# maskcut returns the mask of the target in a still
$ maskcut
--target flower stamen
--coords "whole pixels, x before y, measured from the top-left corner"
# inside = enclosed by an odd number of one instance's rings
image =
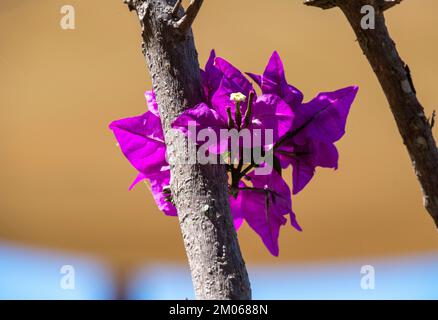
[[[239,92],[235,93],[232,93],[230,96],[230,100],[234,102],[235,102],[236,109],[235,114],[235,121],[238,129],[241,129],[242,121],[241,103],[245,101],[246,100],[246,96],[243,94]]]
[[[252,90],[249,95],[247,107],[245,114],[244,121],[244,126],[247,127],[248,127],[251,122],[252,102],[253,104],[254,93]]]
[[[228,124],[229,129],[232,129],[234,126],[234,122],[232,117],[231,108],[232,107],[227,107],[226,112],[227,110]]]

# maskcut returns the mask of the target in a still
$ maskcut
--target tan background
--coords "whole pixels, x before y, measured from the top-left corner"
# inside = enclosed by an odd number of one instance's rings
[[[176,219],[166,217],[157,210],[147,189],[143,185],[131,192],[126,191],[136,172],[121,155],[107,126],[111,120],[142,113],[145,109],[143,93],[151,85],[140,50],[139,26],[135,16],[126,9],[121,0],[43,0],[0,0],[0,240],[97,255],[123,267],[156,260],[184,262],[185,256]],[[335,89],[354,84],[360,85],[360,92],[349,119],[346,137],[338,144],[341,156],[339,171],[319,170],[316,178],[303,193],[293,199],[295,210],[304,229],[301,235],[288,226],[281,231],[280,258],[272,258],[254,233],[245,225],[239,236],[246,260],[270,263],[334,259],[365,256],[390,256],[438,249],[438,234],[422,206],[420,191],[385,99],[343,16],[338,10],[324,11],[303,6],[299,0],[254,1],[250,0],[207,0],[195,27],[196,39],[202,65],[212,48],[244,70],[261,72],[273,50],[277,48],[284,60],[289,81],[304,91],[307,101],[319,91]],[[438,106],[436,89],[438,45],[438,2],[434,0],[406,1],[388,13],[388,23],[402,55],[410,64],[419,95],[429,115]],[[75,5],[77,30],[67,31],[60,29],[60,7],[65,4]]]

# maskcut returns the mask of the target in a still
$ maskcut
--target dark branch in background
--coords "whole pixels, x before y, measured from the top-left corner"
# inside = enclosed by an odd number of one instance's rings
[[[433,116],[429,122],[424,113],[424,109],[416,97],[416,93],[409,68],[399,56],[394,42],[390,36],[385,23],[384,11],[401,2],[401,0],[388,1],[380,0],[311,0],[304,3],[308,5],[328,9],[337,6],[343,11],[354,31],[361,47],[376,75],[386,96],[404,143],[406,146],[422,189],[424,198],[424,205],[438,227],[438,150],[431,129],[433,122]],[[362,15],[361,8],[365,5],[372,5],[375,9],[375,29],[362,29],[361,24]]]
[[[345,0],[305,0],[304,4],[317,7],[324,9],[329,9],[338,6],[338,2],[341,2]],[[388,9],[402,2],[402,0],[383,0],[379,2],[381,3],[377,3],[378,7],[383,11]]]
[[[200,299],[251,299],[251,289],[245,265],[242,257],[229,207],[229,195],[225,165],[211,165],[187,164],[189,157],[186,137],[171,128],[171,124],[184,110],[204,101],[204,92],[201,83],[199,63],[192,32],[190,28],[202,4],[202,0],[192,0],[185,14],[180,1],[170,0],[124,0],[130,10],[136,12],[142,28],[143,47],[156,95],[167,146],[168,157],[173,160],[171,166],[171,181],[170,192],[172,196],[172,203],[177,207],[180,226],[191,271],[196,297]]]

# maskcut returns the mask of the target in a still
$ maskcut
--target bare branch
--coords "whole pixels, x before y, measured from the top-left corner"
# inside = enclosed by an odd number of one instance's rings
[[[132,11],[136,10],[137,2],[136,0],[123,0],[124,3],[127,4],[128,7],[130,11]]]
[[[430,123],[430,127],[432,130],[435,124],[436,112],[436,111],[437,110],[433,110],[431,117],[428,119],[429,125]]]
[[[172,10],[172,16],[175,17],[177,16],[178,12],[180,9],[182,4],[182,0],[177,0],[177,1],[174,6]]]
[[[313,6],[318,7],[324,9],[329,9],[337,6],[336,0],[305,0],[304,4],[309,6]]]
[[[183,34],[187,33],[188,31],[191,27],[203,3],[203,0],[191,0],[190,4],[187,9],[184,15],[180,20],[175,23],[175,28],[176,28]]]
[[[423,193],[424,205],[438,228],[438,150],[431,128],[434,123],[434,116],[430,119],[426,118],[423,108],[417,98],[409,67],[404,62],[399,55],[394,42],[390,36],[385,21],[383,11],[401,2],[401,0],[311,0],[304,3],[326,9],[335,6],[339,6],[347,18],[356,35],[358,41],[377,77],[386,96],[403,141],[406,146]],[[361,24],[362,17],[361,8],[366,5],[380,6],[380,10],[376,10],[375,17],[375,29],[363,29]]]
[[[336,7],[336,6],[341,5],[344,0],[305,0],[304,4],[309,6],[313,6],[318,7],[322,9],[328,9]],[[382,11],[386,10],[402,2],[402,0],[377,0],[377,3]]]

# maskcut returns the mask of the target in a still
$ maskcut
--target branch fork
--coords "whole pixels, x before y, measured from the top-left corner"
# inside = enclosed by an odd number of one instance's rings
[[[174,23],[174,27],[182,34],[186,34],[189,30],[194,22],[200,10],[204,0],[191,0],[191,1],[185,13],[179,20]],[[182,6],[182,0],[178,0],[172,10],[172,15],[177,16],[179,11]]]
[[[180,11],[183,11],[182,0],[177,0],[175,4],[167,12],[167,8],[163,10],[170,14],[169,24],[181,35],[186,35],[189,31],[193,24],[201,8],[204,0],[192,0],[183,15],[179,18]],[[130,11],[136,11],[138,16],[141,21],[143,21],[146,15],[151,1],[145,0],[122,0],[128,7]]]

